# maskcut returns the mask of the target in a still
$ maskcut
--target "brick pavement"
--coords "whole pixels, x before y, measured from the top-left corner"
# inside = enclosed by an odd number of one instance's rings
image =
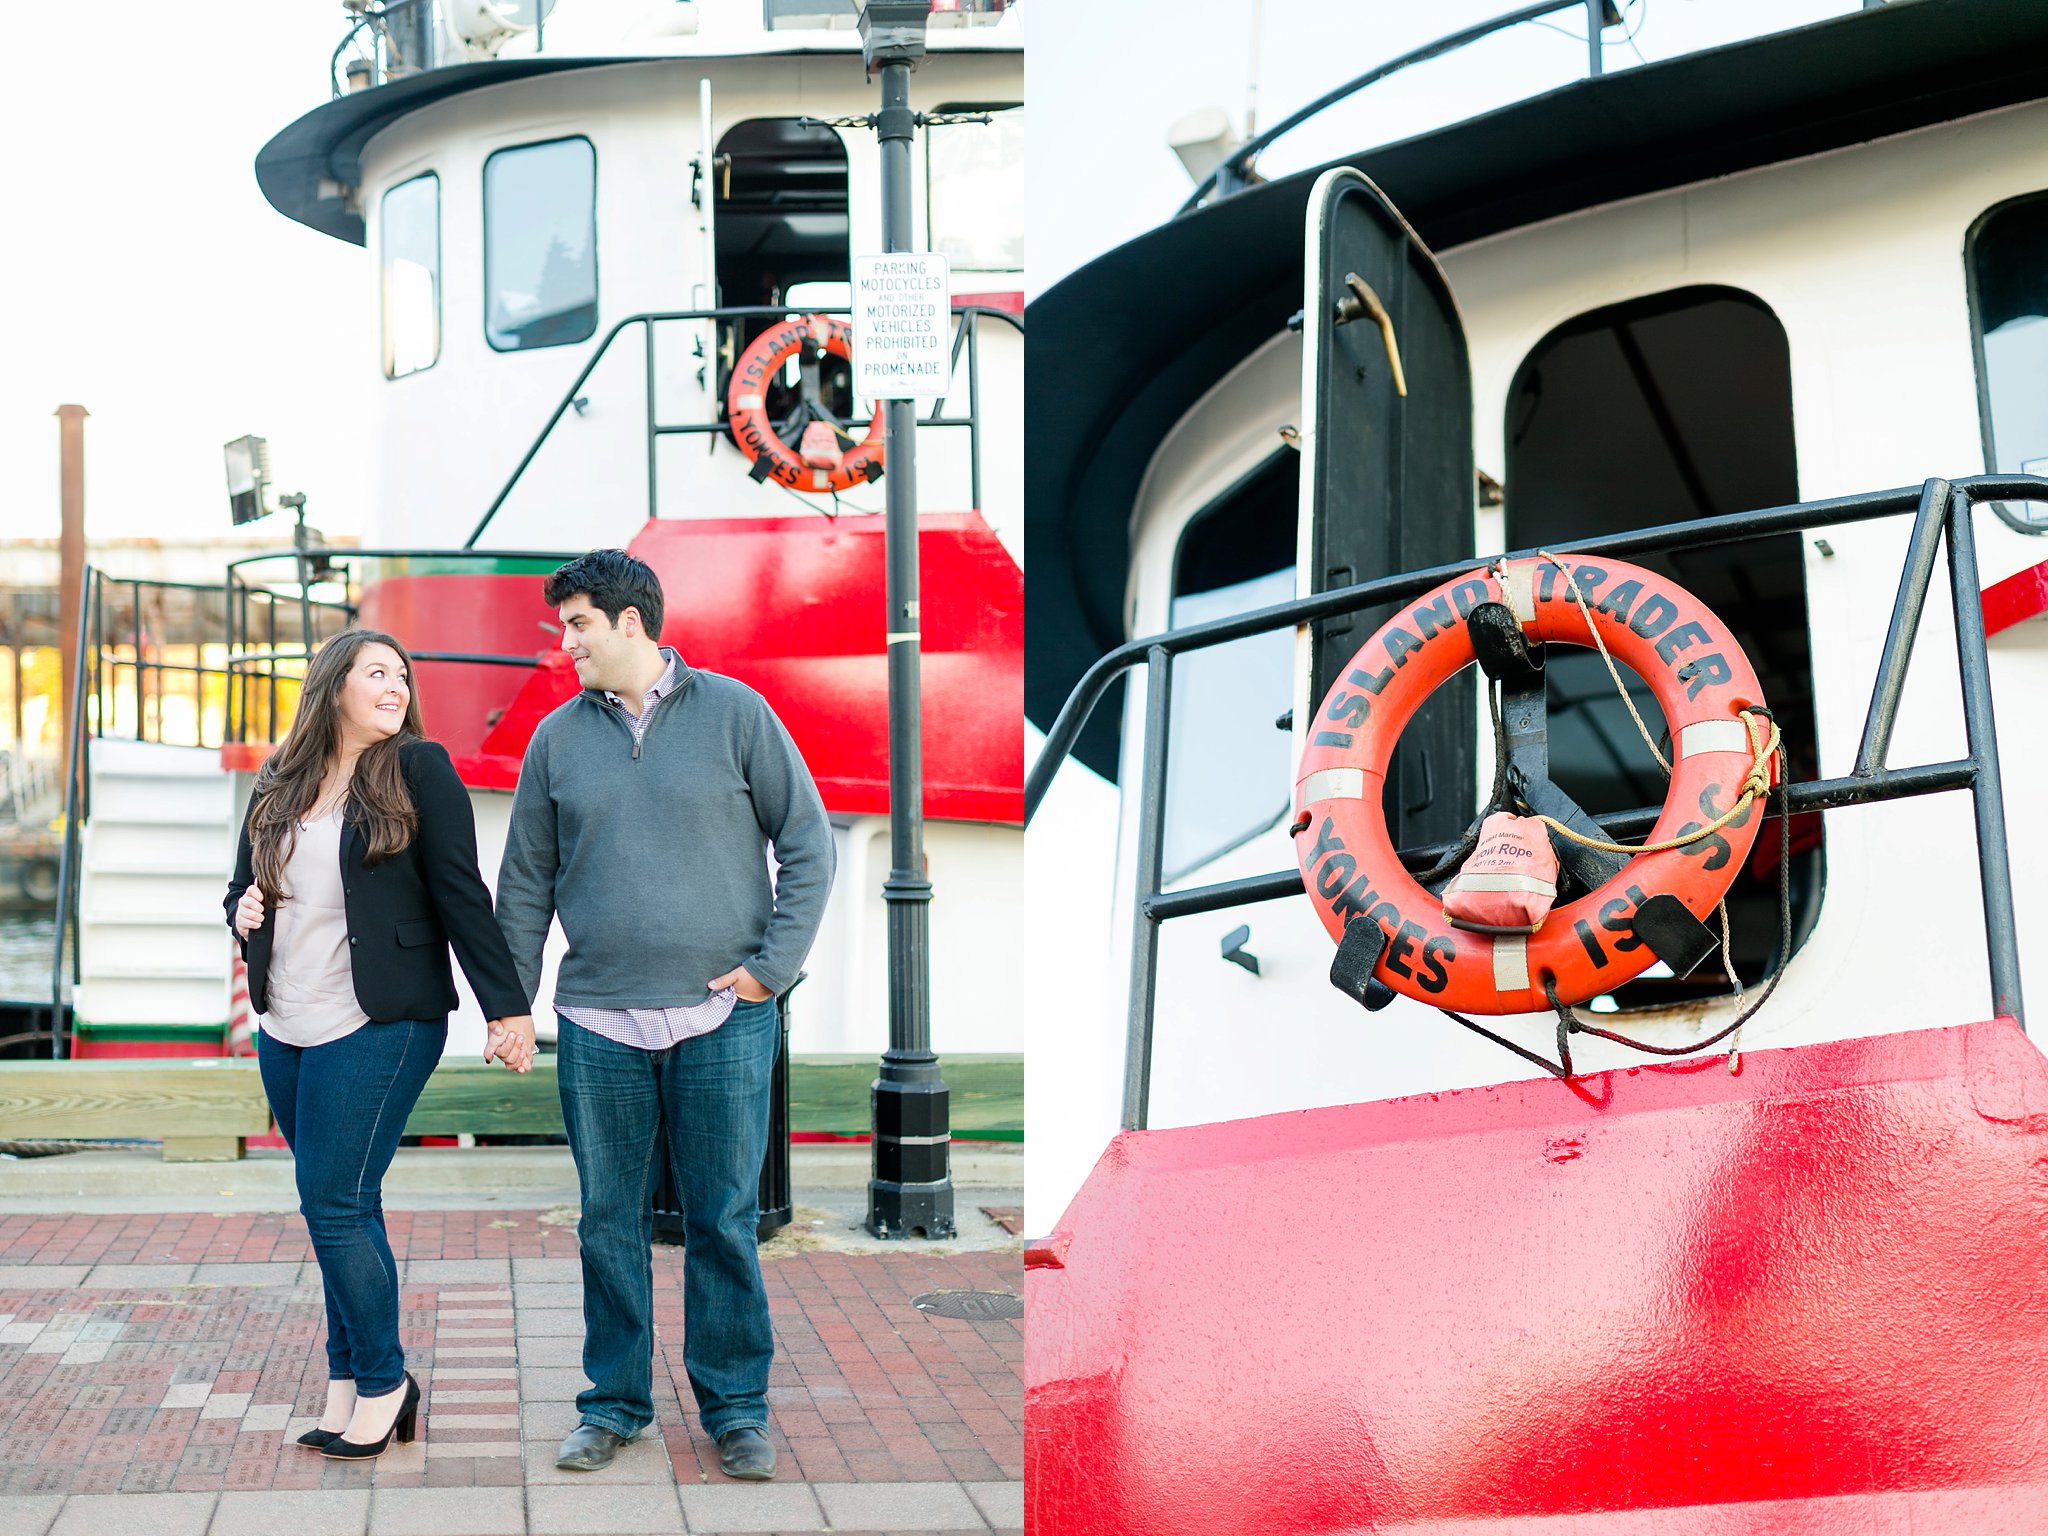
[[[321,1292],[301,1219],[284,1215],[0,1216],[0,1529],[12,1536],[301,1529],[398,1536],[402,1533],[735,1530],[1001,1530],[1021,1526],[1021,1323],[936,1317],[911,1305],[919,1293],[958,1289],[1021,1292],[1017,1251],[849,1253],[772,1243],[762,1252],[779,1346],[770,1387],[771,1428],[783,1465],[774,1485],[737,1485],[718,1473],[716,1449],[695,1424],[682,1359],[681,1250],[656,1247],[657,1425],[600,1475],[556,1472],[553,1447],[574,1423],[580,1386],[580,1285],[573,1218],[533,1210],[389,1212],[393,1250],[404,1265],[400,1326],[410,1365],[426,1392],[423,1439],[364,1466],[332,1462],[291,1442],[317,1416],[325,1388]]]

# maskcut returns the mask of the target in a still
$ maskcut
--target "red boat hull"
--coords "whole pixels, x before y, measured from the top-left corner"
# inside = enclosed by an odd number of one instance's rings
[[[1033,1531],[1091,1536],[1378,1532],[1596,1536],[2048,1532],[2048,1065],[2011,1020],[1746,1054],[1735,1076],[1721,1058],[1613,1072],[1567,1085],[1549,1080],[1118,1137],[1053,1236],[1027,1254],[1027,1507]]]

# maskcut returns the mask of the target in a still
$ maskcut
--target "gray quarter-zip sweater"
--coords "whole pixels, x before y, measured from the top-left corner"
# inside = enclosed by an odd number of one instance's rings
[[[558,914],[570,945],[557,978],[555,1001],[564,1006],[663,1008],[702,1003],[710,980],[740,964],[776,994],[792,985],[822,921],[834,867],[833,834],[813,779],[785,730],[761,695],[736,680],[687,667],[677,655],[678,684],[651,709],[638,741],[626,713],[595,690],[585,690],[543,719],[524,754],[497,891],[497,915],[528,996],[537,989],[550,917]],[[766,855],[771,844],[780,870],[772,887]]]

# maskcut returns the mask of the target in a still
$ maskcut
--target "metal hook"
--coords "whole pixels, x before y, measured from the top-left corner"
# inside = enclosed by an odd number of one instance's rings
[[[1346,275],[1345,282],[1352,296],[1338,301],[1334,324],[1342,326],[1360,318],[1371,318],[1379,327],[1390,366],[1394,386],[1398,396],[1405,398],[1408,392],[1393,325],[1385,306],[1364,279],[1354,272]]]

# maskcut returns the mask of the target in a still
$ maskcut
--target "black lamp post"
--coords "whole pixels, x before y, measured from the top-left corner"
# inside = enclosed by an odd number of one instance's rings
[[[886,589],[890,743],[891,870],[883,890],[888,922],[890,1041],[871,1091],[873,1156],[866,1227],[877,1236],[939,1239],[954,1236],[954,1195],[950,1173],[949,1092],[930,1044],[928,912],[932,891],[923,869],[920,644],[914,399],[891,399],[884,403]],[[858,19],[867,74],[881,76],[882,105],[874,121],[880,144],[884,254],[912,251],[912,148],[917,120],[908,103],[910,70],[923,55],[931,0],[867,0]]]

